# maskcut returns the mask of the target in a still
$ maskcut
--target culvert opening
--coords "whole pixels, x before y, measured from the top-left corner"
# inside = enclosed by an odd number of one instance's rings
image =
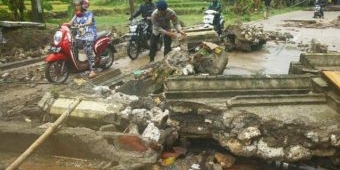
[[[286,162],[271,160],[266,160],[258,158],[252,157],[247,157],[239,156],[235,155],[221,145],[217,140],[210,138],[196,138],[184,137],[179,139],[173,143],[173,148],[178,146],[182,147],[186,147],[186,153],[178,156],[176,162],[169,167],[180,169],[184,167],[183,164],[191,165],[193,167],[197,167],[200,169],[209,169],[220,166],[224,169],[231,170],[229,169],[236,170],[339,170],[340,167],[333,162],[330,158],[324,157],[313,157],[309,160],[302,161],[296,162]],[[165,152],[172,152],[176,150],[169,149],[169,146],[165,146]]]

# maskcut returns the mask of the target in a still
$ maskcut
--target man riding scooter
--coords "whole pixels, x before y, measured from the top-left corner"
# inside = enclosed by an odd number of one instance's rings
[[[209,5],[208,9],[211,10],[213,10],[217,12],[214,17],[213,22],[214,28],[218,34],[219,35],[221,35],[222,31],[222,27],[223,27],[220,22],[221,16],[222,6],[220,2],[220,0],[212,0],[212,1]]]
[[[150,32],[151,34],[152,29],[152,25],[151,20],[150,18],[152,13],[156,8],[155,4],[151,1],[153,0],[144,0],[144,1],[140,6],[138,10],[134,12],[134,13],[129,19],[130,21],[135,18],[139,16],[140,15],[142,15],[142,17],[148,24],[148,29]]]
[[[313,18],[317,18],[318,16],[322,18],[324,18],[324,7],[325,7],[327,2],[325,1],[327,0],[315,0],[315,8],[317,9],[315,9]]]

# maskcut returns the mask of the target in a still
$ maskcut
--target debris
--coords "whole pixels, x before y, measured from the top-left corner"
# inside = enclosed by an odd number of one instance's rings
[[[236,160],[233,156],[224,154],[217,152],[216,152],[214,156],[214,157],[218,163],[223,167],[221,168],[228,168],[232,166],[234,165],[232,164],[234,164]]]
[[[207,73],[212,75],[221,74],[225,68],[228,62],[228,57],[227,55],[221,47],[213,43],[209,42],[203,42],[198,52],[193,56],[192,63],[197,73]]]
[[[163,166],[169,166],[173,164],[174,164],[174,163],[176,159],[176,157],[172,156],[174,157],[168,157],[164,159],[162,159],[161,164]]]
[[[230,51],[235,50],[240,50],[249,52],[252,51],[258,50],[262,48],[262,45],[266,43],[266,36],[263,30],[263,27],[258,27],[254,25],[248,25],[237,24],[233,25],[230,25],[225,28],[223,35],[224,35],[224,40],[223,38],[224,44],[226,49]]]
[[[188,170],[200,170],[201,169],[199,164],[192,164],[191,168]]]
[[[160,132],[158,128],[153,124],[155,123],[149,123],[145,130],[144,131],[142,135],[144,138],[148,138],[152,140],[157,141],[160,139]]]
[[[328,51],[328,46],[326,45],[321,44],[318,40],[314,39],[311,40],[310,49],[309,48],[308,52],[315,53],[327,53]]]

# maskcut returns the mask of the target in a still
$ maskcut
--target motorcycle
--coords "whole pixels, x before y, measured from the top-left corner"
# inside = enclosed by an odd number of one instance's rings
[[[321,10],[322,7],[319,5],[315,5],[314,10],[314,14],[313,18],[318,18],[316,17],[322,18],[323,17],[321,13],[322,8]]]
[[[149,49],[150,47],[150,39],[152,34],[150,30],[149,26],[146,20],[145,19],[141,19],[137,21],[136,19],[133,19],[130,24],[129,27],[129,33],[128,35],[130,36],[127,47],[127,53],[131,60],[135,60],[138,56],[143,50],[144,49]]]
[[[219,12],[218,12],[214,10],[207,10],[204,12],[203,23],[203,27],[206,28],[214,28],[214,30],[218,33],[219,37],[222,33],[222,29],[224,28],[224,23],[225,23],[223,15],[220,15]],[[215,16],[219,16],[219,21],[214,21]]]
[[[71,71],[78,72],[89,70],[89,66],[86,55],[82,50],[78,50],[79,48],[76,42],[76,37],[77,31],[83,28],[75,27],[65,24],[64,24],[55,32],[53,40],[49,49],[49,53],[45,60],[47,64],[45,68],[45,76],[49,82],[54,83],[64,83],[68,78]],[[97,37],[93,47],[92,46],[95,56],[95,67],[99,67],[103,69],[107,69],[111,67],[113,63],[114,59],[114,54],[116,50],[109,36],[110,36],[111,32],[106,31],[102,31],[97,33]]]
[[[131,60],[135,60],[143,50],[150,49],[152,32],[150,26],[147,21],[146,19],[141,19],[139,20],[133,19],[130,24],[129,27],[129,31],[128,35],[130,36],[127,46],[127,53]],[[157,45],[157,49],[160,50],[162,46],[163,38],[161,35],[159,43]]]

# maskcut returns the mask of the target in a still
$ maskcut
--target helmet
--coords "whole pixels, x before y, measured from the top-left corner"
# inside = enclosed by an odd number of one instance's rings
[[[73,4],[80,4],[82,9],[83,11],[84,9],[84,11],[88,9],[89,5],[89,1],[87,0],[73,0]]]
[[[163,0],[159,0],[156,4],[158,10],[166,10],[168,6],[166,2],[166,1]]]
[[[86,10],[88,9],[89,5],[89,1],[87,0],[82,0],[83,4],[82,2],[82,8]]]

